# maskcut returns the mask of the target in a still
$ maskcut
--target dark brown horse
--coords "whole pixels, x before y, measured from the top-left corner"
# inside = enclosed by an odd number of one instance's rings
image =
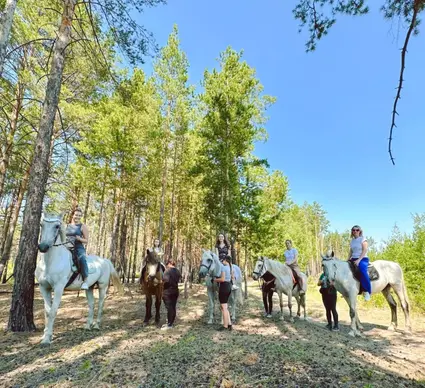
[[[147,248],[147,253],[142,270],[140,281],[142,291],[146,296],[146,311],[144,321],[144,325],[148,324],[152,316],[151,312],[153,299],[152,296],[155,296],[155,310],[156,308],[155,321],[156,325],[158,326],[160,322],[160,308],[162,299],[163,287],[163,274],[165,270],[164,266],[160,261],[156,252]]]

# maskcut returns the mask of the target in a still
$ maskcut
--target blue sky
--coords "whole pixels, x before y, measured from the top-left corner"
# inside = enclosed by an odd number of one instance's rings
[[[423,49],[425,32],[411,40],[407,61],[402,99],[399,104],[398,128],[394,137],[393,152],[396,158],[395,167],[390,163],[387,151],[387,141],[394,95],[399,75],[400,53],[406,28],[397,21],[385,21],[378,10],[383,1],[375,2],[370,14],[359,18],[341,17],[328,35],[320,42],[315,53],[305,53],[306,32],[299,34],[297,22],[293,18],[291,11],[296,1],[278,0],[260,1],[226,0],[209,1],[191,0],[169,0],[169,4],[148,10],[136,19],[153,32],[159,45],[164,46],[175,22],[178,26],[182,49],[186,52],[190,63],[191,82],[199,85],[204,70],[217,66],[216,58],[227,46],[244,51],[244,59],[254,68],[267,94],[277,97],[277,102],[268,112],[270,119],[267,125],[269,139],[265,144],[257,144],[255,154],[268,159],[272,169],[282,170],[289,179],[292,199],[298,203],[318,201],[326,211],[332,228],[341,231],[359,223],[368,235],[379,241],[387,238],[396,222],[402,232],[412,232],[412,214],[425,212],[424,192],[425,186],[425,132],[422,125],[425,120],[425,78],[420,70],[425,68],[425,57]],[[150,60],[143,68],[150,72]]]

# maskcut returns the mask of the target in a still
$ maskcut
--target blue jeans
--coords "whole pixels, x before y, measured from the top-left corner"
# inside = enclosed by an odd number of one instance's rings
[[[88,267],[86,257],[86,252],[84,246],[81,244],[79,244],[74,247],[78,259],[80,264],[81,272],[84,281],[88,276]]]
[[[360,262],[358,266],[360,273],[360,282],[363,289],[370,294],[371,294],[371,284],[368,272],[369,259],[368,257],[364,257]],[[353,261],[357,259],[351,259]]]

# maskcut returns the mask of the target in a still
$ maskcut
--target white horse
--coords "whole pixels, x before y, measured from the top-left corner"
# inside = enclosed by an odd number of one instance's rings
[[[41,341],[41,345],[47,345],[51,343],[55,318],[59,307],[64,290],[73,272],[72,269],[73,264],[71,252],[65,246],[66,242],[65,231],[62,224],[62,216],[48,215],[43,216],[41,223],[41,232],[40,241],[38,247],[43,254],[37,264],[35,275],[39,283],[40,291],[44,299],[45,311],[45,325],[44,334]],[[123,293],[123,287],[120,282],[119,277],[112,264],[109,260],[95,256],[87,256],[87,261],[89,268],[89,274],[87,281],[89,288],[86,292],[89,308],[88,320],[85,326],[86,330],[95,329],[99,329],[101,321],[104,302],[111,277],[114,287]],[[94,311],[94,304],[93,287],[96,283],[99,288],[99,296],[97,321],[93,325]],[[80,290],[82,280],[79,275],[66,289],[69,290]],[[52,301],[52,291],[54,295]]]
[[[211,280],[214,277],[221,277],[221,264],[217,255],[211,251],[203,249],[201,264],[199,272],[199,276],[202,278],[207,276],[206,283],[209,302],[209,317],[208,324],[214,324],[214,313],[215,303],[217,299],[218,291],[219,287],[217,283],[212,283]],[[235,284],[239,288],[232,291],[229,300],[229,309],[231,316],[232,323],[236,322],[236,305],[238,301],[240,305],[243,305],[242,288],[242,276],[240,268],[236,265],[232,263],[235,279]]]
[[[391,325],[387,328],[390,330],[395,330],[397,326],[397,305],[391,293],[391,287],[395,292],[400,302],[405,315],[405,327],[407,332],[411,332],[411,326],[409,314],[409,303],[402,270],[399,264],[390,261],[378,260],[372,263],[379,274],[379,279],[375,280],[371,282],[372,290],[371,294],[382,293],[390,306],[392,314]],[[333,251],[331,255],[329,252],[326,256],[322,255],[322,262],[325,274],[329,280],[333,282],[337,291],[341,293],[348,305],[350,310],[351,328],[349,335],[354,336],[361,335],[359,331],[362,327],[359,320],[356,308],[357,296],[360,290],[360,283],[354,276],[347,261],[342,261],[333,257]]]
[[[258,280],[260,278],[267,272],[271,273],[276,278],[275,283],[275,289],[279,296],[281,315],[280,319],[284,320],[283,311],[283,302],[282,293],[288,296],[289,321],[294,322],[292,314],[292,297],[294,296],[298,304],[297,317],[301,316],[300,310],[302,305],[304,313],[304,319],[306,319],[305,293],[300,295],[300,290],[298,284],[294,289],[294,280],[291,268],[286,264],[264,257],[260,257],[255,266],[252,276],[254,280]],[[303,286],[304,293],[307,291],[307,276],[302,272]]]

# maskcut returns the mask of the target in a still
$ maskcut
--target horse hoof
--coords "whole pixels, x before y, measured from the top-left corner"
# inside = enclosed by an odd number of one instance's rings
[[[94,330],[99,331],[100,329],[99,323],[98,325],[97,323],[93,325],[92,328]]]
[[[282,315],[279,319],[282,321],[284,321],[284,317]]]
[[[208,320],[207,324],[210,325],[212,325],[213,324],[213,320]]]
[[[289,320],[290,323],[294,323],[294,318],[291,317]]]
[[[144,321],[143,323],[143,327],[145,327],[149,325],[149,322]]]
[[[50,339],[46,338],[43,337],[40,343],[41,348],[42,347],[45,347],[50,346],[51,342]]]
[[[354,338],[356,336],[354,331],[351,331],[347,334],[350,336]]]
[[[396,327],[395,326],[391,324],[387,329],[389,331],[393,331],[393,333],[396,329]]]
[[[90,331],[91,329],[91,325],[87,323],[84,327],[84,328],[86,331]]]

